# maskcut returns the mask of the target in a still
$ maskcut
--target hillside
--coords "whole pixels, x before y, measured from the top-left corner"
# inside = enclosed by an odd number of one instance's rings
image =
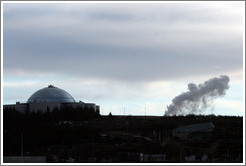
[[[92,116],[79,118],[69,117],[64,114],[56,117],[50,113],[43,113],[21,114],[14,111],[4,112],[3,151],[4,156],[19,156],[23,153],[24,156],[46,156],[46,162],[121,162],[204,162],[242,162],[243,152],[243,117],[219,116],[196,116],[194,115],[169,117],[151,116]],[[183,126],[200,123],[212,123],[214,127],[212,132],[208,132],[202,131],[190,133],[186,133],[187,137],[174,136],[173,129]]]

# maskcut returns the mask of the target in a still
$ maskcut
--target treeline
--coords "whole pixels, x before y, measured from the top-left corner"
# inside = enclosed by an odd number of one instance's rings
[[[3,156],[21,156],[21,148],[25,156],[48,156],[56,155],[62,159],[67,158],[62,155],[69,156],[74,153],[74,158],[79,161],[88,162],[88,157],[96,157],[98,158],[107,156],[112,159],[116,154],[124,152],[131,152],[151,154],[161,153],[166,154],[168,160],[176,161],[180,161],[180,155],[181,143],[183,148],[191,147],[186,151],[190,153],[191,148],[194,153],[197,147],[202,148],[208,152],[215,150],[210,154],[214,154],[213,158],[222,156],[228,152],[233,159],[243,154],[243,117],[204,115],[168,116],[150,117],[152,116],[116,116],[111,113],[107,116],[100,116],[99,111],[89,108],[73,107],[65,105],[60,108],[55,108],[51,111],[48,107],[45,112],[28,112],[22,113],[10,108],[3,109]],[[172,129],[182,126],[199,123],[212,122],[215,128],[211,140],[205,144],[192,144],[176,142],[172,138]],[[119,135],[114,138],[109,136],[101,136],[108,131],[115,131],[119,133],[127,133],[135,135],[140,135],[154,140],[146,143],[140,140],[135,142]],[[166,143],[165,147],[162,147],[161,142],[158,142],[160,136]]]
[[[53,145],[70,145],[76,143],[77,140],[79,144],[82,140],[92,140],[98,138],[98,134],[97,130],[94,130],[89,127],[81,126],[69,126],[59,125],[59,122],[70,121],[85,121],[92,120],[96,118],[100,117],[99,112],[93,109],[89,108],[84,108],[78,107],[74,108],[69,106],[64,106],[59,109],[55,108],[51,112],[48,107],[45,112],[37,111],[39,112],[32,112],[26,111],[25,113],[21,113],[15,110],[16,109],[7,108],[3,110],[3,150],[4,156],[13,155],[21,156],[21,145],[24,149],[23,151],[24,155],[44,155],[47,153],[47,149]]]
[[[77,121],[89,120],[94,119],[100,117],[99,110],[94,110],[94,108],[84,107],[86,108],[80,107],[74,107],[66,105],[65,105],[60,107],[61,108],[56,107],[52,110],[51,111],[49,107],[47,107],[46,111],[31,111],[27,110],[23,113],[21,113],[17,111],[13,108],[8,108],[8,107],[3,110],[4,118],[7,121],[14,119],[17,120],[21,120],[21,119],[29,121]]]

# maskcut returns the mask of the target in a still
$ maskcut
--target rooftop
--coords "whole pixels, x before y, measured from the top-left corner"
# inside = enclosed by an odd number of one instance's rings
[[[180,133],[195,132],[209,132],[214,130],[214,127],[212,123],[210,122],[208,123],[203,123],[193,124],[185,126],[182,126],[177,128],[173,130],[173,132]]]

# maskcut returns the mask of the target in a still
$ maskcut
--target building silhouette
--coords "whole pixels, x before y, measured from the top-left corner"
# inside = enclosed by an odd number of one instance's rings
[[[69,93],[64,90],[59,88],[52,85],[48,85],[50,86],[41,89],[32,94],[27,101],[27,102],[23,103],[19,102],[16,102],[16,104],[12,104],[4,105],[3,108],[13,109],[22,113],[25,113],[26,111],[33,112],[44,112],[48,110],[51,111],[55,109],[59,109],[63,106],[71,107],[74,108],[79,107],[83,109],[87,109],[92,110],[99,113],[101,108],[97,105],[93,103],[85,103],[81,101],[77,102],[74,99]]]

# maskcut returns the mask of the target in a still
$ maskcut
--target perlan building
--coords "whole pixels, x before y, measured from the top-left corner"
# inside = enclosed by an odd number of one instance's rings
[[[15,109],[16,110],[23,113],[26,111],[34,112],[38,112],[39,111],[44,112],[48,110],[52,111],[55,108],[60,108],[64,105],[74,107],[74,108],[78,107],[87,108],[99,113],[101,108],[97,105],[93,103],[85,103],[81,101],[77,102],[74,99],[69,93],[62,89],[56,87],[52,85],[48,85],[50,86],[41,89],[32,94],[29,98],[26,103],[24,103],[16,102],[16,104],[6,105],[3,106],[4,109],[7,108]]]

